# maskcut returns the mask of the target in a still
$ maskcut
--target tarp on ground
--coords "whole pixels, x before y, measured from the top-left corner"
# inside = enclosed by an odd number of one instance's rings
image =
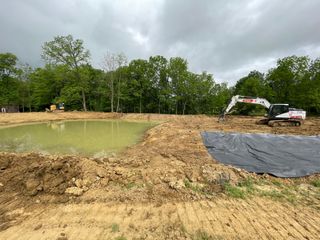
[[[320,172],[320,136],[297,136],[285,135],[263,134],[232,133],[218,132],[202,132],[201,134],[205,145],[212,157],[223,164],[230,165],[244,169],[250,172],[261,173],[268,173],[278,177],[300,177],[309,175]]]

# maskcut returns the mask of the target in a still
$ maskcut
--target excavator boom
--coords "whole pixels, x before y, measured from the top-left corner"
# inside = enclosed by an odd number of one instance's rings
[[[253,97],[236,95],[234,96],[233,96],[229,104],[225,110],[222,113],[219,118],[219,122],[220,120],[224,120],[226,114],[228,114],[233,107],[239,102],[255,104],[261,105],[267,109],[269,109],[271,105],[268,100],[264,99],[265,98]]]

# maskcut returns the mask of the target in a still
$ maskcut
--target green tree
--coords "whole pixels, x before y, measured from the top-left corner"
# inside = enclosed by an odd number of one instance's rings
[[[30,113],[32,109],[31,105],[32,103],[31,92],[31,81],[30,76],[34,70],[33,71],[32,67],[27,64],[23,64],[20,69],[19,74],[19,81],[20,79],[19,86],[19,95],[20,103],[22,106],[22,111],[25,112],[25,108],[27,108]]]
[[[320,112],[320,58],[318,58],[311,62],[309,70],[309,77],[308,81],[304,81],[303,85],[302,85],[300,90],[301,92],[300,99],[301,103],[305,103],[305,104],[304,108],[308,110],[312,113],[316,113],[319,114]]]
[[[148,94],[151,87],[151,84],[149,76],[149,65],[148,61],[140,59],[138,59],[130,62],[128,71],[129,71],[130,80],[128,84],[130,89],[131,98],[133,102],[134,107],[138,101],[138,108],[140,113],[147,109],[146,108],[144,103],[144,99],[146,99]]]
[[[270,87],[265,83],[264,76],[263,74],[257,71],[251,71],[248,75],[240,79],[236,84],[234,90],[234,95],[239,95],[257,97],[265,98],[269,100],[270,102],[272,99],[272,91]],[[264,112],[264,108],[262,106],[258,105],[252,105],[243,103],[243,104],[239,103],[236,108],[238,108],[240,113],[245,114],[251,113],[252,114],[260,113],[260,114]]]
[[[299,57],[295,56],[291,56],[282,59],[278,59],[276,68],[269,70],[266,79],[267,82],[272,89],[274,93],[274,97],[273,101],[281,103],[289,103],[298,106],[301,104],[301,100],[299,100],[301,92],[298,86],[305,81],[308,77],[308,73],[310,64],[310,60],[307,56]]]
[[[16,65],[18,60],[18,59],[14,54],[10,53],[1,53],[0,56],[0,90],[1,88],[0,95],[0,105],[5,106],[13,105],[17,105],[19,102],[19,82],[17,78],[19,71]]]
[[[184,109],[188,100],[185,94],[184,94],[187,89],[188,68],[188,64],[186,60],[179,57],[175,57],[170,59],[168,67],[168,71],[171,82],[172,87],[173,97],[175,100],[175,113],[178,114],[179,105],[180,105],[184,106],[182,108]]]
[[[65,36],[59,36],[55,37],[53,41],[47,42],[43,45],[43,53],[42,57],[50,63],[60,64],[64,64],[74,71],[76,78],[78,82],[77,89],[81,92],[82,102],[83,107],[84,111],[87,111],[86,100],[86,87],[87,83],[83,77],[81,79],[80,66],[89,62],[90,55],[89,51],[85,49],[83,45],[83,41],[79,39],[75,39],[70,35]]]
[[[168,74],[168,62],[166,58],[158,55],[159,56],[151,56],[149,59],[150,75],[152,83],[152,87],[154,88],[156,94],[155,99],[157,99],[157,112],[159,113],[163,112],[167,112],[169,111],[170,99],[171,92]]]

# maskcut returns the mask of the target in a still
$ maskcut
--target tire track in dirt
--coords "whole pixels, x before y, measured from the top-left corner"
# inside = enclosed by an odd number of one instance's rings
[[[240,215],[236,209],[237,205],[229,202],[223,202],[217,201],[216,203],[219,208],[221,209],[225,209],[226,212],[230,214],[229,221],[231,226],[232,226],[236,229],[237,233],[241,236],[250,235],[251,238],[252,232],[246,231],[245,230],[243,227],[242,222],[243,219],[237,219],[241,216]]]
[[[257,214],[256,212],[252,210],[251,206],[248,207],[245,201],[237,201],[237,204],[239,204],[240,211],[239,211],[241,216],[242,214],[246,220],[247,220],[254,230],[254,231],[259,237],[259,239],[264,239],[262,238],[270,239],[274,239],[270,236],[275,236],[277,232],[274,232],[274,234],[270,234],[269,231],[269,229],[273,230],[272,226],[271,228],[268,222],[267,222],[268,227],[264,226],[267,224],[261,224],[261,222],[257,222],[253,219],[251,214]],[[260,215],[255,215],[260,218],[262,216]],[[260,226],[257,228],[256,224]],[[277,235],[280,236],[281,239],[281,235]]]
[[[253,207],[254,211],[253,210],[253,214],[257,214],[257,216],[262,215],[260,218],[264,221],[261,222],[261,224],[265,224],[267,223],[269,224],[269,228],[267,229],[273,229],[275,234],[278,235],[277,239],[285,239],[285,240],[289,238],[289,236],[282,231],[285,230],[279,221],[277,221],[276,214],[279,210],[279,209],[272,211],[273,208],[267,209],[266,209],[259,207],[258,206],[254,201],[255,200],[246,201],[249,208]],[[271,214],[269,213],[270,211],[271,213]]]
[[[236,201],[232,200],[233,204],[238,205],[237,208],[237,218],[239,218],[239,221],[244,222],[243,225],[244,228],[249,228],[253,229],[249,231],[249,232],[253,233],[252,238],[257,238],[255,237],[259,236],[259,239],[270,239],[270,236],[265,226],[258,223],[261,229],[257,230],[257,229],[255,226],[255,222],[250,215],[249,216],[248,210],[243,204],[244,201],[240,201],[234,202]],[[260,234],[263,230],[264,234]]]
[[[287,239],[300,239],[305,237],[304,235],[300,233],[296,234],[293,234],[293,232],[298,232],[289,220],[290,218],[288,215],[293,211],[292,207],[290,207],[287,205],[281,205],[285,208],[283,210],[287,213],[285,217],[283,214],[279,214],[279,211],[274,211],[270,212],[273,214],[267,214],[269,215],[271,219],[275,219],[282,230],[279,232],[283,233],[287,232],[287,235],[284,237]],[[257,207],[258,206],[267,213],[269,212],[268,210],[270,206],[270,204],[262,204],[258,201],[257,200],[253,200],[253,201]],[[309,232],[309,236],[311,236],[315,239],[317,239],[317,234],[314,234],[314,231],[309,230],[311,229],[305,229]],[[290,232],[288,228],[288,227],[290,227]]]
[[[204,201],[168,203],[157,206],[151,203],[146,204],[140,203],[134,204],[130,203],[114,204],[102,203],[55,205],[45,207],[34,210],[29,217],[19,224],[0,232],[0,239],[56,239],[63,233],[69,240],[76,239],[112,239],[123,236],[129,239],[142,237],[146,239],[174,239],[173,235],[167,235],[175,231],[181,239],[190,239],[199,231],[203,232],[212,237],[218,239],[320,239],[320,234],[318,224],[320,220],[320,215],[318,211],[310,208],[289,205],[264,199],[237,200],[229,199],[216,199],[212,201]],[[112,230],[112,224],[117,224],[117,229]]]

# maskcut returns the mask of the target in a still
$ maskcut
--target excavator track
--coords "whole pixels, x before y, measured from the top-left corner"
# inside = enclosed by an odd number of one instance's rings
[[[289,119],[287,120],[272,120],[268,121],[268,123],[267,124],[272,127],[280,127],[295,126],[297,127],[301,125],[301,121],[297,120],[293,120]]]

